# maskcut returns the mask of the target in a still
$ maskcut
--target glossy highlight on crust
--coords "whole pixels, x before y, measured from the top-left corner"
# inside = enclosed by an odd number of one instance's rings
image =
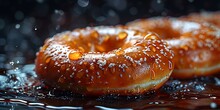
[[[128,23],[127,25],[131,28],[139,29],[141,31],[151,31],[156,33],[164,39],[169,45],[174,52],[175,55],[174,60],[175,67],[172,76],[176,78],[192,78],[195,76],[206,76],[214,74],[220,71],[220,66],[216,66],[220,64],[220,57],[218,57],[220,53],[220,29],[214,25],[210,24],[207,22],[203,22],[199,21],[195,22],[196,21],[180,18],[182,19],[172,18],[151,18],[149,19],[141,19]]]
[[[56,87],[63,90],[69,90],[75,93],[79,93],[85,95],[89,95],[93,96],[110,94],[129,95],[135,95],[144,93],[150,90],[158,89],[160,87],[166,82],[174,69],[173,60],[174,54],[168,47],[166,42],[162,40],[155,34],[148,32],[143,32],[126,28],[121,26],[115,27],[100,26],[98,27],[89,27],[61,33],[54,36],[45,41],[44,45],[37,54],[35,71],[45,83],[53,87]]]
[[[203,23],[201,22],[206,22],[214,25],[218,27],[220,27],[220,19],[219,21],[220,17],[220,12],[202,12],[200,13],[192,13],[186,16],[185,16],[180,17],[180,19],[192,21],[199,22]]]

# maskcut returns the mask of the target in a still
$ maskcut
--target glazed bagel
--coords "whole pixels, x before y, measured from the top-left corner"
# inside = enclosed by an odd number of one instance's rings
[[[77,29],[73,31],[64,32],[56,35],[46,40],[44,45],[37,54],[35,71],[45,83],[53,87],[56,87],[63,90],[69,90],[75,93],[79,93],[85,95],[101,95],[110,94],[131,95],[140,94],[150,90],[156,89],[163,85],[164,83],[169,77],[174,68],[173,61],[173,54],[164,41],[159,39],[156,34],[142,32],[128,29],[121,27],[107,27],[102,26],[98,27],[89,27],[82,29]]]
[[[186,16],[184,16],[180,17],[180,19],[193,21],[200,22],[207,22],[217,26],[218,27],[220,27],[220,12],[202,12],[200,13],[193,13]]]
[[[154,32],[158,34],[166,41],[167,41],[171,48],[174,52],[174,65],[175,63],[174,71],[172,75],[173,77],[178,78],[191,78],[195,76],[205,76],[210,75],[216,73],[220,71],[220,33],[219,28],[207,23],[195,22],[170,18],[152,18],[150,19],[142,19],[131,22],[127,24],[129,27],[138,29],[142,31],[150,31]]]

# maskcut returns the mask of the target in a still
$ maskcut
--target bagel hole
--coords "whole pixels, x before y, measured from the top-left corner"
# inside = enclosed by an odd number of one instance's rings
[[[157,34],[163,39],[177,39],[181,37],[181,36],[188,35],[188,34],[198,30],[201,28],[200,24],[198,23],[188,21],[174,20],[164,20],[163,22],[159,20],[157,21],[158,20],[154,21],[145,23],[149,25],[144,25],[140,24],[140,28],[141,27],[149,31],[155,32]]]
[[[149,30],[152,31],[159,35],[162,39],[171,39],[176,38],[180,36],[180,33],[173,29],[174,28],[168,27],[159,27],[157,28]]]
[[[139,29],[140,28],[145,30],[146,31],[153,32],[163,39],[170,39],[179,38],[182,33],[180,31],[183,29],[179,28],[175,28],[169,20],[163,20],[161,21],[160,19],[156,19],[154,20],[140,21],[132,23],[131,24],[130,26],[133,27],[133,26]]]
[[[120,33],[123,35],[117,34],[119,35],[100,35],[96,38],[90,37],[91,36],[85,37],[80,38],[82,39],[77,39],[80,41],[75,41],[79,43],[77,44],[78,50],[84,50],[82,51],[87,53],[90,52],[95,52],[106,53],[117,49],[122,48],[122,49],[130,45],[127,43],[126,42],[126,37],[127,37],[125,33]]]

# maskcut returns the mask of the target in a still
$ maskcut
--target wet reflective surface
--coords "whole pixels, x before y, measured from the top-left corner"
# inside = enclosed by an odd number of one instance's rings
[[[70,1],[64,0],[60,1],[34,0],[30,1],[22,0],[13,1],[5,0],[6,1],[1,0],[0,5],[0,110],[17,109],[68,109],[107,109],[112,108],[135,109],[202,109],[220,109],[220,75],[208,77],[196,78],[188,80],[181,80],[171,79],[161,88],[157,91],[153,91],[145,94],[146,95],[124,97],[112,95],[96,97],[89,97],[73,94],[67,91],[60,91],[54,88],[52,89],[42,84],[34,71],[34,64],[35,54],[43,44],[46,38],[53,36],[56,33],[77,28],[89,26],[104,25],[109,25],[124,24],[135,19],[159,16],[171,16],[176,17],[186,15],[190,13],[202,11],[220,11],[220,1],[196,0],[149,0],[145,1],[111,0],[106,1],[106,0],[95,1],[89,0],[80,0]]]
[[[196,78],[188,80],[184,80],[170,79],[163,87],[156,91],[151,91],[143,95],[133,96],[123,96],[113,95],[94,97],[88,97],[77,94],[74,94],[68,91],[61,91],[54,88],[50,88],[46,86],[38,79],[36,74],[34,71],[34,64],[22,65],[16,62],[9,62],[7,68],[2,68],[0,77],[0,108],[3,109],[56,109],[107,109],[112,108],[119,109],[117,108],[130,109],[188,109],[219,109],[220,105],[220,80],[219,76],[205,77]]]

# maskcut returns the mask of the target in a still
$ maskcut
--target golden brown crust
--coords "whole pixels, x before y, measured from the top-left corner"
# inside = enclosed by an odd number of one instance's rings
[[[174,72],[171,76],[178,78],[191,78],[194,76],[204,76],[213,74],[220,70],[220,56],[219,58],[220,50],[220,29],[208,23],[194,22],[190,21],[171,18],[150,18],[152,19],[147,19],[137,20],[127,24],[132,28],[138,28],[143,31],[150,31],[155,32],[160,35],[162,39],[166,40],[171,47],[171,48],[174,52],[175,56],[174,59],[175,67]]]
[[[95,95],[114,94],[129,95],[140,94],[152,89],[157,89],[168,79],[174,67],[172,61],[173,53],[169,49],[164,41],[159,39],[155,34],[136,31],[124,28],[125,27],[105,27],[102,26],[98,27],[90,27],[82,29],[77,29],[71,32],[66,32],[58,34],[46,41],[44,45],[37,54],[36,63],[36,73],[48,84],[54,87],[66,90],[70,90],[76,93],[87,95]]]

